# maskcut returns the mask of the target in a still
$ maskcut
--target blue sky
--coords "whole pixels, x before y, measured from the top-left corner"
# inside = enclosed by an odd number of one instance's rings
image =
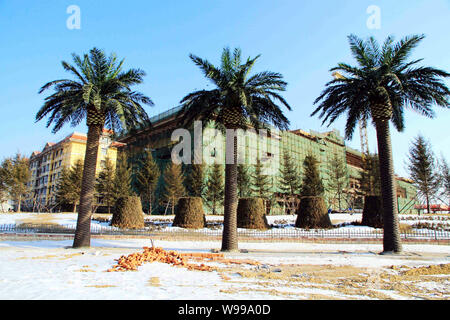
[[[415,51],[412,58],[424,58],[423,64],[450,71],[450,43],[448,33],[450,29],[450,0],[346,0],[291,1],[257,0],[123,1],[110,0],[106,1],[56,0],[24,1],[0,0],[0,105],[2,118],[0,128],[0,159],[18,152],[28,155],[34,150],[40,150],[47,141],[58,141],[73,131],[87,132],[84,124],[76,128],[66,127],[54,135],[44,121],[35,124],[34,118],[46,95],[38,93],[39,88],[48,81],[68,77],[61,66],[61,60],[71,62],[71,53],[83,54],[95,46],[126,58],[125,68],[139,67],[147,72],[145,83],[136,88],[153,99],[155,106],[146,110],[151,116],[176,106],[184,95],[196,89],[207,88],[209,84],[187,56],[192,53],[217,63],[223,47],[241,47],[244,56],[261,55],[254,71],[268,70],[282,73],[289,84],[284,96],[294,109],[287,113],[292,129],[324,131],[330,129],[321,125],[321,120],[309,116],[314,109],[313,102],[330,79],[329,69],[339,62],[353,63],[346,37],[352,33],[364,38],[373,34],[381,43],[387,35],[395,35],[397,40],[406,35],[424,33],[427,37]],[[436,109],[436,119],[429,120],[409,110],[406,116],[406,130],[401,133],[391,131],[396,172],[406,177],[405,158],[412,140],[419,132],[431,141],[434,152],[450,161],[450,110]],[[69,30],[65,24],[70,15],[66,11],[69,5],[77,5],[81,11],[81,29]],[[369,29],[366,24],[370,16],[366,11],[371,4],[381,8],[381,29]],[[376,151],[376,133],[372,126],[369,130],[369,149]],[[343,132],[345,122],[342,118],[331,126]],[[357,130],[354,139],[347,144],[359,149],[359,136]]]

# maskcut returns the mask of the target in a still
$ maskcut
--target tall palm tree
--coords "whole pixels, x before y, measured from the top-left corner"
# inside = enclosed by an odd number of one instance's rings
[[[209,62],[191,54],[190,58],[203,72],[206,78],[210,79],[216,88],[209,90],[200,90],[189,94],[180,101],[183,107],[180,113],[182,125],[190,125],[195,120],[201,120],[205,126],[208,121],[214,121],[216,127],[222,130],[248,129],[251,125],[254,129],[268,128],[267,123],[271,123],[281,129],[287,129],[289,124],[288,119],[283,114],[277,102],[291,109],[279,92],[285,90],[287,84],[281,74],[267,71],[249,75],[259,55],[252,59],[248,58],[243,64],[241,60],[241,49],[234,49],[232,54],[229,48],[224,48],[221,58],[221,67],[216,67]],[[236,218],[237,212],[237,139],[235,135],[233,140],[226,143],[226,155],[232,155],[233,159],[228,159],[225,168],[224,221],[222,244],[222,251],[238,251],[237,236],[237,223]]]
[[[79,125],[85,117],[88,130],[80,203],[75,236],[73,247],[90,247],[90,222],[94,193],[97,156],[99,145],[99,139],[105,126],[115,132],[122,130],[128,130],[143,125],[149,125],[149,118],[141,104],[153,105],[151,99],[140,93],[131,90],[131,86],[142,83],[145,72],[139,69],[122,70],[124,60],[118,62],[115,53],[107,57],[103,51],[93,47],[83,58],[73,53],[74,66],[64,61],[62,63],[63,68],[74,76],[75,80],[65,79],[48,82],[39,90],[40,94],[51,87],[55,92],[45,98],[45,102],[36,115],[36,122],[49,115],[47,127],[53,124],[53,133],[59,131],[65,123],[69,123],[73,126]]]
[[[316,100],[315,104],[320,103],[312,115],[320,113],[320,118],[329,125],[343,114],[347,114],[345,133],[346,138],[351,139],[356,123],[371,118],[376,128],[380,166],[381,190],[384,213],[384,226],[383,253],[399,253],[402,249],[400,241],[396,201],[395,181],[389,125],[390,121],[398,131],[402,131],[404,127],[404,108],[410,108],[430,118],[434,118],[433,105],[449,108],[448,96],[450,91],[441,79],[450,76],[447,72],[430,67],[416,66],[422,59],[412,61],[408,59],[413,49],[424,39],[424,35],[415,35],[406,37],[395,44],[392,36],[386,39],[381,47],[373,37],[366,40],[362,40],[353,34],[348,37],[352,54],[358,63],[356,67],[344,63],[340,63],[329,71],[334,71],[335,79],[326,84],[326,88]]]

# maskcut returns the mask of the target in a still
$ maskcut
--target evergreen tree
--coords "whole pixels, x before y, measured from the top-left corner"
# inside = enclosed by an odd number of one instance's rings
[[[280,174],[280,178],[278,182],[278,188],[282,194],[282,198],[284,199],[285,211],[287,214],[291,214],[295,212],[300,199],[296,196],[300,194],[301,184],[300,174],[298,168],[292,160],[291,155],[287,149],[284,149],[281,167],[279,170]]]
[[[76,208],[79,203],[81,192],[82,179],[83,171],[83,163],[81,159],[80,159],[75,162],[73,166],[69,168],[64,167],[61,172],[61,175],[58,181],[57,185],[56,198],[56,202],[60,205],[68,204],[73,205],[73,212],[76,212]]]
[[[5,211],[3,205],[3,203],[7,201],[8,199],[8,186],[7,188],[8,182],[8,174],[5,170],[2,162],[2,164],[0,167],[0,201],[1,211],[3,212]]]
[[[150,150],[147,150],[144,155],[144,159],[140,160],[138,164],[139,168],[135,175],[135,185],[139,195],[144,202],[145,200],[148,204],[148,214],[152,214],[152,205],[154,201],[154,195],[160,174],[160,171],[158,166],[154,159]]]
[[[105,162],[105,166],[99,174],[97,180],[97,184],[96,189],[99,194],[102,197],[104,204],[105,202],[108,208],[108,213],[110,213],[110,206],[114,205],[115,199],[114,188],[115,184],[114,175],[114,166],[110,159],[106,157]]]
[[[320,177],[318,165],[319,163],[313,155],[309,155],[305,157],[303,164],[303,176],[301,192],[301,196],[305,197],[306,196],[323,196],[324,192],[324,188],[321,177]]]
[[[29,195],[30,189],[28,184],[31,176],[31,172],[29,168],[29,159],[18,153],[12,158],[6,159],[4,162],[4,170],[5,177],[4,177],[7,189],[10,196],[15,202],[17,206],[17,212],[21,212],[21,205],[23,198]]]
[[[127,158],[124,153],[119,153],[117,159],[116,164],[116,168],[114,178],[114,186],[113,190],[114,202],[116,202],[119,198],[123,197],[132,196],[131,184],[132,174],[131,168],[128,164]]]
[[[446,160],[443,158],[441,162],[440,171],[441,176],[442,186],[441,196],[445,198],[447,200],[447,204],[450,208],[450,168]]]
[[[419,195],[425,199],[428,213],[430,213],[430,201],[436,196],[440,186],[440,177],[436,169],[438,167],[432,151],[431,146],[420,134],[412,143],[409,153],[408,161],[408,169],[412,180],[413,180]]]
[[[205,173],[204,175],[205,168],[204,164],[191,164],[188,173],[185,180],[185,184],[188,195],[194,197],[201,197],[203,198],[205,190],[206,185],[205,184]]]
[[[4,211],[3,204],[5,202],[10,198],[9,193],[10,175],[10,171],[12,164],[12,162],[10,158],[3,160],[0,167],[0,203],[2,210],[3,211]]]
[[[269,176],[265,174],[264,173],[264,167],[262,163],[259,158],[258,158],[254,167],[254,171],[252,175],[251,176],[253,181],[252,184],[252,190],[254,194],[255,195],[261,198],[266,199],[268,198],[270,189],[272,182]]]
[[[217,212],[217,206],[223,204],[224,191],[223,170],[223,166],[219,164],[213,164],[210,172],[208,177],[207,186],[206,199],[208,203],[212,210],[212,214],[215,215]]]
[[[279,188],[282,193],[292,196],[299,194],[301,185],[301,181],[299,177],[299,171],[297,167],[292,160],[291,156],[288,150],[285,149],[283,153],[282,165],[280,169],[280,173]]]
[[[186,191],[184,185],[184,177],[181,169],[181,165],[173,164],[175,163],[171,162],[167,164],[163,174],[164,178],[164,191],[162,197],[163,203],[171,206],[172,215],[174,213],[174,209],[178,199],[186,194]]]
[[[244,164],[239,164],[237,169],[238,175],[237,179],[238,195],[240,197],[249,197],[251,194],[251,177],[250,175],[248,166]]]
[[[328,168],[328,178],[327,189],[332,192],[335,196],[333,198],[337,198],[338,202],[339,211],[341,211],[343,198],[345,194],[345,189],[348,188],[348,173],[346,164],[343,158],[339,156],[337,152],[334,152],[332,157],[329,161]]]
[[[363,170],[360,175],[361,179],[361,189],[365,195],[370,196],[368,195],[380,196],[381,194],[380,172],[379,169],[379,159],[377,154],[365,154],[362,162]]]

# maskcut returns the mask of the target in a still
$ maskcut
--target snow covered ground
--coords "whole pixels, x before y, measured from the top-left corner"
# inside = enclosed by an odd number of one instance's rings
[[[258,261],[259,265],[241,264],[237,265],[208,261],[204,264],[219,268],[214,272],[193,271],[161,263],[146,263],[133,272],[107,272],[120,256],[142,251],[142,247],[151,245],[150,240],[140,239],[109,240],[94,238],[90,249],[71,249],[72,241],[0,241],[0,299],[193,299],[197,300],[234,299],[250,300],[255,299],[450,299],[450,245],[404,245],[403,255],[390,256],[378,255],[382,250],[382,244],[354,244],[263,242],[241,242],[239,248],[249,251],[245,253],[227,254],[226,258]],[[22,213],[18,214],[0,214],[0,225],[11,224],[43,224],[76,225],[77,214],[39,214]],[[218,241],[155,241],[156,246],[179,252],[210,252],[221,247]],[[297,216],[268,216],[269,223],[286,226],[268,232],[289,232]],[[401,223],[431,222],[448,223],[448,215],[430,217],[424,216],[401,216]],[[333,224],[350,223],[361,219],[361,214],[330,214]],[[146,219],[165,224],[161,229],[167,231],[181,231],[169,225],[174,216],[147,216]],[[367,227],[345,226],[334,230],[372,230]],[[207,216],[208,222],[221,222],[222,216]],[[109,223],[92,220],[92,225],[106,227]],[[217,232],[222,232],[219,225]]]
[[[0,241],[0,299],[187,299],[204,300],[227,299],[440,299],[450,299],[449,246],[431,245],[404,245],[404,254],[397,256],[383,256],[378,254],[383,248],[377,244],[324,244],[302,243],[240,243],[240,249],[247,249],[247,253],[226,254],[227,259],[251,259],[259,262],[260,266],[244,265],[229,265],[213,262],[206,263],[220,268],[217,272],[193,271],[161,263],[146,263],[133,272],[106,272],[120,256],[142,251],[142,246],[151,246],[150,241],[142,239],[114,240],[92,239],[92,248],[83,250],[70,248],[72,241]],[[209,252],[220,247],[220,242],[166,241],[156,241],[155,246],[179,252]],[[423,266],[428,267],[419,272],[414,268]],[[429,269],[431,264],[435,269]]]

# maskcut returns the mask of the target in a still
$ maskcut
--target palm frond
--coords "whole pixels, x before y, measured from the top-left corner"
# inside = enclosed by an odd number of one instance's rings
[[[45,98],[45,102],[36,115],[37,122],[49,115],[47,126],[53,125],[53,132],[58,132],[67,122],[76,127],[94,109],[105,116],[105,125],[114,130],[130,129],[134,126],[149,125],[149,118],[142,105],[153,105],[151,99],[141,93],[130,90],[132,86],[143,82],[145,71],[138,69],[122,70],[124,60],[118,62],[116,54],[111,54],[108,58],[103,51],[93,47],[88,54],[83,55],[83,59],[77,54],[72,54],[74,66],[64,61],[62,63],[64,69],[75,76],[74,80],[65,79],[48,82],[38,91],[41,93],[48,89],[53,88],[55,92],[51,95]]]

